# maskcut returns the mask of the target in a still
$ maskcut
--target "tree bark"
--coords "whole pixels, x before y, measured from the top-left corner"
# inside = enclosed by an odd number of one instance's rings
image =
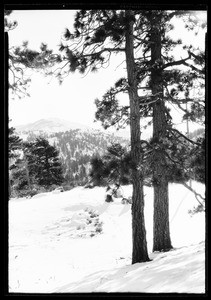
[[[170,236],[169,219],[169,208],[168,185],[168,181],[165,174],[166,172],[166,158],[164,153],[159,149],[155,149],[154,152],[153,161],[154,165],[153,169],[154,203],[153,228],[153,251],[167,251],[172,248]],[[163,99],[163,95],[162,76],[161,69],[158,64],[161,62],[161,46],[162,48],[161,39],[161,32],[159,26],[159,18],[154,18],[151,22],[151,61],[152,65],[151,76],[151,84],[152,94],[156,96],[154,99],[156,101],[153,107],[153,140],[162,146],[162,140],[166,135],[167,130],[166,129],[166,117],[165,112],[166,108]]]
[[[133,12],[129,10],[126,11],[126,16],[128,19],[128,23],[126,29],[126,59],[128,82],[128,89],[130,105],[130,121],[131,143],[131,154],[134,167],[132,171],[132,183],[133,187],[132,202],[132,240],[133,244],[132,253],[132,264],[136,263],[149,261],[147,246],[145,225],[144,216],[144,203],[143,182],[143,178],[141,169],[142,159],[141,151],[140,134],[140,111],[137,87],[136,73],[135,66],[133,48],[133,25],[134,21],[132,20]]]

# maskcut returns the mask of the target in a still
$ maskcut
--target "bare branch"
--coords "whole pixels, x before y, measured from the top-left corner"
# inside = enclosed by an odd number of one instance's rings
[[[125,48],[105,48],[97,52],[95,52],[88,54],[84,54],[83,57],[90,57],[94,56],[99,55],[105,52],[115,52],[120,51],[124,52],[125,50]]]
[[[119,68],[122,64],[126,62],[126,60],[123,60],[115,69],[116,72],[117,68]]]
[[[191,187],[185,183],[182,183],[187,189],[194,193],[194,194],[196,198],[196,199],[202,207],[204,207],[203,203],[197,198],[200,197],[204,202],[205,200],[205,198],[204,198]]]
[[[68,66],[69,61],[68,61],[61,67],[56,68],[53,72],[54,73],[59,70],[60,70],[60,71],[64,69],[67,64]]]
[[[162,69],[163,69],[173,66],[178,65],[185,64],[185,62],[191,58],[191,56],[189,52],[189,56],[186,58],[176,61],[168,63],[163,65]]]

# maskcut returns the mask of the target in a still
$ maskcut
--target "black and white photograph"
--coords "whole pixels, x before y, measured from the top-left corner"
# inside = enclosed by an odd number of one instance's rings
[[[63,5],[53,6],[4,4],[5,102],[7,106],[7,152],[5,156],[8,162],[8,200],[8,234],[7,295],[79,295],[118,295],[122,294],[135,295],[207,295],[207,271],[206,180],[207,119],[206,114],[207,88],[207,5],[185,6],[181,8],[133,5],[88,7]]]

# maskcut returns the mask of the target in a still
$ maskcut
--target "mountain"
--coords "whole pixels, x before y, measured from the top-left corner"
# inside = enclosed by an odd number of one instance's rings
[[[55,118],[49,119],[42,119],[32,123],[16,127],[16,132],[23,140],[34,141],[36,137],[41,136],[47,139],[51,145],[55,146],[59,152],[59,154],[63,167],[66,186],[85,185],[89,180],[90,163],[93,157],[97,156],[101,156],[105,154],[108,146],[109,146],[113,143],[119,143],[124,146],[128,147],[129,143],[129,138],[124,138],[109,130],[105,131],[93,129],[93,128],[77,123],[73,123],[68,121]],[[199,136],[203,133],[203,129],[198,129],[197,131],[193,132],[191,138],[193,139]],[[142,132],[145,138],[149,137],[151,128],[147,128]],[[121,131],[117,133],[121,134]]]
[[[50,133],[53,132],[62,132],[67,131],[71,129],[79,129],[84,130],[91,129],[91,128],[85,125],[78,123],[76,123],[61,119],[57,118],[50,118],[46,119],[41,119],[35,122],[17,126],[16,127],[17,132],[29,132],[27,131],[37,132],[41,131]]]
[[[129,140],[116,135],[112,132],[108,133],[83,125],[69,122],[64,120],[53,118],[55,119],[42,119],[36,122],[16,127],[17,134],[24,140],[31,142],[35,140],[39,135],[47,139],[51,145],[55,146],[59,152],[59,155],[63,166],[65,181],[67,185],[79,185],[87,183],[89,180],[90,163],[92,158],[96,156],[100,156],[106,153],[107,147],[113,143],[119,143],[127,147],[129,143]]]
[[[60,132],[64,132],[70,130],[79,129],[85,131],[89,131],[96,130],[90,126],[79,123],[73,122],[66,120],[58,118],[48,118],[46,119],[41,119],[32,123],[31,123],[15,126],[17,132],[20,134],[24,135],[25,132],[33,132],[38,134],[42,132],[49,133]],[[97,129],[101,132],[115,135],[129,140],[130,134],[129,130],[125,129],[115,130],[111,129],[105,130],[101,129],[101,130]]]

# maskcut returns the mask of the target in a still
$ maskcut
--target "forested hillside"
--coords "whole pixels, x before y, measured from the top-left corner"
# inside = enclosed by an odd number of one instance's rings
[[[41,136],[48,139],[49,143],[57,148],[63,166],[65,181],[65,185],[75,186],[76,185],[82,185],[86,184],[89,180],[90,161],[94,157],[103,155],[107,149],[107,147],[113,143],[120,143],[123,145],[128,145],[129,141],[123,138],[116,136],[112,134],[105,134],[98,130],[91,130],[71,129],[64,132],[55,132],[51,133],[42,131],[30,131],[25,130],[21,132],[16,131],[21,137],[29,142],[35,141],[36,137]]]

